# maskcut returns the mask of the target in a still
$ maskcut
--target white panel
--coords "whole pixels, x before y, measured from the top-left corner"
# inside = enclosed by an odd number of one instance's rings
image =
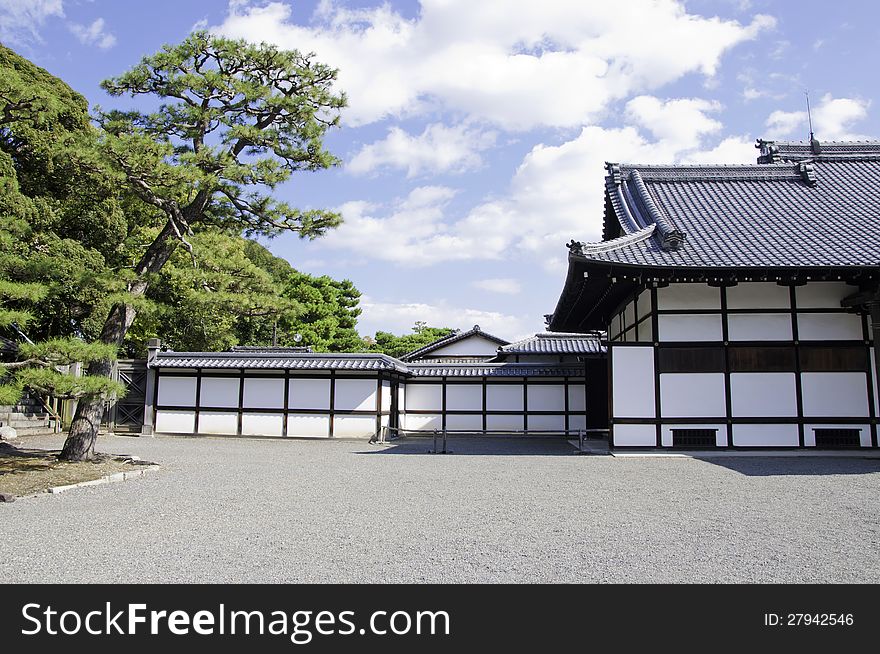
[[[377,383],[375,379],[337,379],[335,383],[335,409],[347,411],[353,410],[375,411],[377,407]]]
[[[729,340],[734,341],[770,341],[775,340],[792,341],[792,327],[791,314],[728,314]]]
[[[811,372],[802,374],[802,393],[805,416],[838,417],[869,417],[869,410],[866,374],[857,372],[837,372],[825,373]]]
[[[429,410],[438,411],[442,410],[442,385],[436,384],[424,385],[426,384],[410,384],[407,389],[406,402],[406,410]]]
[[[499,385],[487,384],[486,409],[494,411],[519,411],[523,410],[523,386],[519,384]]]
[[[330,394],[331,384],[329,379],[303,379],[291,378],[289,389],[289,409],[317,409],[330,410]]]
[[[334,419],[334,438],[372,438],[376,433],[376,423],[375,418],[371,417],[357,416],[344,416],[336,415]]]
[[[863,335],[861,318],[855,314],[842,313],[822,314],[810,314],[798,313],[798,329],[800,341],[843,340],[863,340]]]
[[[244,413],[242,416],[242,435],[261,436],[283,436],[283,414],[254,414]]]
[[[404,429],[413,430],[433,430],[442,428],[442,421],[440,415],[426,415],[406,414],[403,418],[402,422]],[[410,390],[414,387],[410,387]]]
[[[565,428],[565,415],[528,415],[528,429],[531,430],[557,431],[562,432]]]
[[[201,382],[200,407],[231,408],[237,409],[239,402],[240,378],[221,378],[203,377]]]
[[[482,384],[456,385],[447,385],[446,390],[446,405],[447,411],[482,411]]]
[[[675,418],[726,417],[726,400],[724,375],[716,373],[665,373],[660,375],[661,401],[661,415],[664,419]]]
[[[327,415],[289,414],[288,419],[288,437],[311,438],[329,438],[329,433],[330,417]]]
[[[438,349],[427,354],[426,357],[451,356],[495,356],[500,344],[476,334],[468,338]]]
[[[789,287],[779,285],[774,282],[746,282],[727,288],[727,305],[729,309],[790,309],[791,304]]]
[[[243,406],[247,408],[261,408],[284,409],[284,378],[256,378],[246,377],[244,381],[244,397]]]
[[[613,442],[615,446],[643,446],[654,447],[656,444],[656,428],[652,425],[628,425],[618,424],[613,426],[612,431]]]
[[[842,299],[852,294],[856,288],[843,282],[808,282],[803,286],[796,287],[797,308],[840,308]]]
[[[614,347],[611,351],[614,417],[653,418],[655,414],[653,348],[647,347]]]
[[[528,399],[528,407],[529,411],[565,411],[565,385],[531,385],[527,387]]]
[[[625,307],[624,314],[624,324],[625,328],[629,328],[635,324],[635,302],[631,302]]]
[[[662,315],[658,317],[659,341],[664,342],[699,341],[721,341],[723,333],[720,315],[708,314],[680,314],[676,315]]]
[[[487,430],[503,430],[522,431],[524,428],[524,420],[522,415],[487,415]]]
[[[652,305],[651,304],[651,295],[650,291],[643,291],[638,297],[638,317],[643,318],[651,312]]]
[[[199,417],[198,432],[201,434],[224,435],[236,435],[238,428],[238,417],[237,413],[227,412],[213,412],[201,411]]]
[[[716,430],[716,446],[724,448],[727,444],[727,429],[725,424],[685,424],[681,425],[665,424],[661,428],[661,444],[665,447],[673,447],[673,440],[672,429],[709,429]]]
[[[569,411],[572,412],[585,411],[586,409],[585,387],[582,385],[568,385],[569,403]],[[597,401],[603,402],[607,402],[607,399],[604,395],[602,398],[598,398]]]
[[[586,416],[580,415],[569,415],[569,430],[582,430],[586,429]]]
[[[837,424],[806,424],[804,434],[804,445],[810,447],[815,447],[815,429],[860,429],[860,443],[862,447],[871,447],[871,433],[869,425]]]
[[[169,411],[159,410],[156,414],[156,426],[155,428],[157,433],[168,433],[193,434],[195,425],[195,411]]]
[[[158,397],[158,405],[169,406],[195,406],[196,390],[196,378],[184,377],[174,377],[160,376],[159,380]]]
[[[680,309],[720,309],[720,289],[703,284],[694,283],[686,284],[671,284],[667,287],[658,289],[658,306],[659,310]]]
[[[383,382],[382,386],[381,405],[381,409],[384,411],[390,411],[392,402],[392,391],[390,382]]]
[[[733,426],[733,445],[743,447],[776,446],[799,446],[799,435],[797,425],[786,424],[762,425],[737,424]]]
[[[641,322],[638,326],[638,338],[639,342],[654,342],[653,327],[653,322],[650,318]]]
[[[449,415],[448,413],[446,418],[447,424],[447,429],[452,430],[465,430],[482,431],[482,414],[458,415]]]
[[[732,410],[733,417],[792,417],[797,416],[796,381],[794,373],[734,373],[730,375]]]

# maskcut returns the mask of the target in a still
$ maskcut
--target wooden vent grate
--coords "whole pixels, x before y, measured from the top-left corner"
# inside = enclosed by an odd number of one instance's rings
[[[717,429],[672,429],[673,447],[712,447],[716,446],[716,439]]]
[[[861,446],[860,429],[833,428],[826,429],[814,429],[816,447],[823,448],[836,448],[857,447]]]

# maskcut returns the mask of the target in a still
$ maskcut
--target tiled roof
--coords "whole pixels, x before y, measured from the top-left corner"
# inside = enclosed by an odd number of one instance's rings
[[[407,372],[406,366],[397,360],[382,354],[314,354],[310,353],[284,354],[259,352],[247,353],[236,352],[202,353],[159,352],[150,366],[156,368],[246,369],[309,370],[383,371]]]
[[[791,142],[758,140],[757,145],[761,153],[758,163],[775,163],[783,161],[792,162],[810,160],[880,160],[880,146],[875,141],[822,142],[800,141]]]
[[[435,364],[411,364],[408,369],[414,377],[534,377],[538,376],[547,377],[581,376],[585,373],[582,367],[569,365],[518,364],[518,363],[450,365],[441,363]]]
[[[649,166],[608,164],[606,242],[594,244],[570,243],[572,259],[654,268],[740,268],[871,267],[880,265],[880,142],[820,144],[821,155],[813,155],[808,144],[762,142],[758,143],[774,162],[789,158],[797,161],[746,166]],[[812,155],[808,159],[802,151],[805,147]]]
[[[546,332],[536,334],[531,337],[518,341],[498,349],[500,353],[513,354],[579,355],[591,354],[596,355],[603,354],[605,350],[598,335],[592,334],[557,333]]]
[[[436,350],[477,335],[481,336],[502,346],[510,343],[505,340],[481,330],[480,325],[475,325],[470,331],[454,333],[402,356],[401,360],[406,362],[416,360]]]
[[[313,349],[309,346],[294,346],[290,347],[280,346],[235,346],[229,351],[239,353],[264,353],[279,354],[302,353],[311,353]]]

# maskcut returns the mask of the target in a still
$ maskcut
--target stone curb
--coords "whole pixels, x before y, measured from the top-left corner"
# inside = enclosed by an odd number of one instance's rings
[[[98,479],[70,485],[51,487],[46,490],[50,494],[60,494],[76,488],[88,487],[127,481],[145,476],[146,473],[160,469],[159,465],[153,464],[136,471],[122,472],[116,473],[102,477]]]

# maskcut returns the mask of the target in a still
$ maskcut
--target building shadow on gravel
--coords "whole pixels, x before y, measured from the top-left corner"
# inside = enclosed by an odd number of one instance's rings
[[[816,457],[731,457],[727,458],[704,456],[694,457],[701,461],[725,468],[743,475],[756,477],[769,476],[812,476],[880,474],[880,459],[831,457],[826,458]]]
[[[449,455],[458,456],[572,456],[578,452],[564,439],[548,438],[482,437],[457,436],[447,439],[447,451]],[[384,455],[414,455],[431,456],[435,447],[434,440],[429,437],[410,437],[393,442],[391,445],[375,445],[370,449],[357,452],[357,454]],[[436,442],[436,450],[443,450],[443,440],[439,437]]]

